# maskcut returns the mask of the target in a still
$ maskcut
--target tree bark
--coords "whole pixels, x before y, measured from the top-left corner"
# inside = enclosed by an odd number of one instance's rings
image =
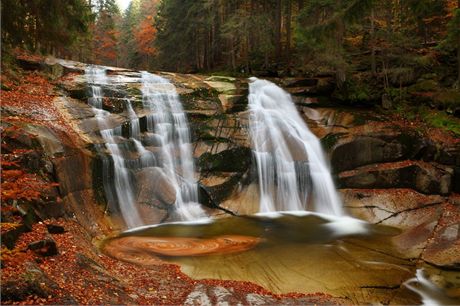
[[[282,51],[281,44],[281,36],[282,16],[282,0],[276,0],[275,15],[275,39],[276,57],[279,59],[281,56]]]
[[[374,12],[374,8],[372,6],[371,11],[371,30],[370,28],[371,36],[371,70],[373,75],[375,76],[376,74],[376,68],[375,41],[375,22],[374,20],[375,16]]]
[[[457,56],[458,74],[458,78],[457,83],[458,81],[457,88],[460,92],[460,34],[458,34],[457,41]],[[460,0],[458,0],[457,3],[457,10],[458,10],[457,14],[460,14]]]
[[[291,0],[287,0],[287,9],[286,24],[287,34],[286,41],[287,39],[286,46],[286,52],[287,66],[288,70],[290,69],[291,55],[291,41],[292,31],[291,27],[292,9]]]

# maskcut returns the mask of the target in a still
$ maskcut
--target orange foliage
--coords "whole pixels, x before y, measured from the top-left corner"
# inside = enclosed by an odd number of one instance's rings
[[[156,34],[156,29],[154,26],[153,17],[149,14],[140,24],[136,32],[135,31],[135,36],[138,46],[140,53],[148,56],[156,54],[156,49],[153,47]]]
[[[26,153],[32,151],[28,149],[14,149],[8,154],[1,154],[0,164],[2,169],[1,176],[1,199],[2,205],[7,204],[12,200],[25,200],[29,201],[38,200],[43,196],[46,196],[52,189],[58,185],[57,183],[48,182],[38,175],[34,173],[30,173],[24,169],[21,168],[20,161],[21,157]],[[24,131],[20,131],[17,127],[9,127],[2,130],[2,139],[4,139],[7,134],[9,139],[15,139],[18,134],[25,133]]]
[[[119,32],[115,30],[110,30],[104,33],[101,33],[95,37],[96,47],[94,51],[96,60],[99,63],[105,63],[108,61],[113,63],[117,58],[117,43],[119,35]]]

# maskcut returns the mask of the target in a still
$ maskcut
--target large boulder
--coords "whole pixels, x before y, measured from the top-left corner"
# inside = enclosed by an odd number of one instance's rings
[[[425,194],[437,194],[446,195],[450,193],[452,189],[452,185],[453,169],[448,167],[439,165],[436,167],[432,164],[421,162],[406,161],[402,162],[366,166],[350,171],[346,171],[339,174],[338,180],[341,188],[362,188],[366,189],[373,188],[411,188]]]
[[[157,167],[148,167],[150,168],[145,168],[135,174],[138,189],[137,200],[140,203],[158,206],[173,205],[176,200],[176,191],[172,182],[162,169]]]
[[[397,132],[395,133],[385,133],[368,136],[361,135],[355,136],[347,134],[337,135],[335,143],[330,146],[331,150],[331,162],[333,170],[337,172],[354,169],[361,166],[378,163],[382,163],[402,160],[404,159],[421,158],[425,160],[433,160],[435,156],[431,156],[431,151],[436,151],[436,148],[428,141],[414,132]]]
[[[331,152],[331,161],[332,167],[335,171],[339,172],[353,169],[357,167],[369,164],[392,161],[397,160],[403,156],[403,147],[400,143],[392,141],[388,142],[378,138],[361,136],[351,140],[351,141],[339,145]]]

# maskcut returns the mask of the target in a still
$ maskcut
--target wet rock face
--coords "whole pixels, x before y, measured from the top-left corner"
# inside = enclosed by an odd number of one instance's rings
[[[313,132],[321,138],[325,148],[330,153],[331,167],[341,188],[368,189],[384,188],[390,190],[405,188],[427,195],[449,195],[452,191],[460,191],[460,145],[444,145],[424,136],[415,128],[398,128],[387,118],[374,111],[362,110],[345,111],[334,108],[324,109],[310,109],[298,104],[299,108]],[[247,129],[248,120],[247,107],[247,80],[224,77],[161,73],[175,85],[190,123],[194,152],[203,201],[211,205],[223,203],[252,183],[250,170],[252,162],[251,144]],[[108,68],[114,86],[102,85],[104,94],[103,108],[111,112],[109,123],[110,127],[122,126],[123,136],[127,137],[130,119],[126,109],[125,99],[130,99],[135,113],[140,118],[141,140],[149,151],[157,154],[160,140],[157,134],[145,133],[146,119],[141,107],[140,74],[132,71]],[[58,154],[53,166],[62,180],[61,189],[64,197],[73,201],[84,201],[91,197],[90,192],[101,184],[100,177],[81,175],[81,179],[73,181],[66,177],[75,177],[75,169],[94,169],[94,155],[89,151],[79,152],[59,149],[49,142],[50,146]],[[63,80],[59,87],[78,100],[67,99],[61,104],[79,129],[88,146],[102,142],[96,120],[87,105],[88,91],[85,75],[81,74]],[[162,209],[162,215],[175,200],[171,185],[167,178],[155,168],[150,168],[132,175],[138,183],[137,201],[146,207],[151,206]],[[306,94],[326,92],[330,82],[329,77],[310,79],[285,78],[274,81],[299,97]],[[64,71],[84,72],[85,66],[63,62]],[[133,162],[140,157],[129,155]],[[298,158],[304,158],[300,149]]]
[[[175,203],[176,199],[176,192],[170,180],[160,167],[150,167],[149,168],[145,168],[135,174],[138,188],[138,193],[137,202],[147,204],[147,205],[162,206],[166,207]]]
[[[199,160],[199,165],[200,171],[205,172],[244,172],[248,170],[251,162],[251,148],[239,147],[241,148],[234,148],[215,154],[206,153],[201,156]]]
[[[354,170],[343,172],[339,175],[338,181],[341,188],[362,188],[366,189],[375,188],[412,188],[422,193],[429,194],[436,194],[447,195],[453,190],[451,185],[453,170],[447,167],[435,167],[429,163],[401,162],[390,164],[383,164],[358,168]]]
[[[403,156],[403,146],[400,142],[392,141],[388,142],[382,139],[371,137],[359,137],[354,138],[350,141],[335,147],[331,154],[331,163],[334,170],[338,172],[349,170],[365,165],[398,160]]]

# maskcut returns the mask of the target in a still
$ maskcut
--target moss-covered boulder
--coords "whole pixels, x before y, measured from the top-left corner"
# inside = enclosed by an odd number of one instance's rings
[[[460,107],[460,91],[449,89],[444,89],[446,90],[441,90],[439,91],[434,94],[433,99],[434,103],[437,108],[446,110],[451,113],[459,113]]]

